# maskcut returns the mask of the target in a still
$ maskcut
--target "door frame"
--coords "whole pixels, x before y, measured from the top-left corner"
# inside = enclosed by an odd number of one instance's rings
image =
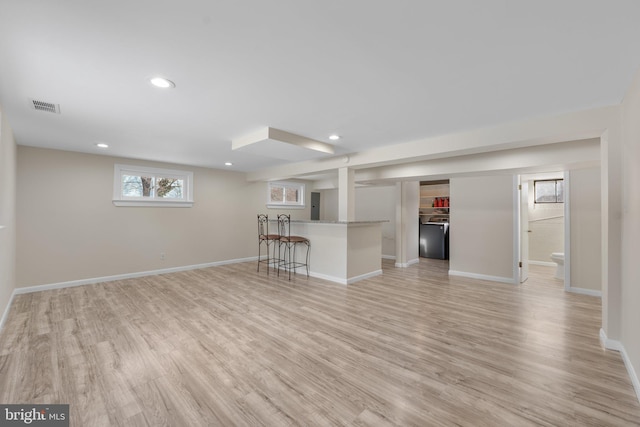
[[[526,226],[528,230],[528,224],[522,224],[521,217],[521,192],[518,185],[528,185],[528,181],[522,181],[522,175],[534,175],[536,172],[521,174],[514,175],[514,191],[513,195],[514,215],[514,252],[513,283],[520,286],[521,269],[519,265],[520,261],[528,263],[528,260],[521,260],[521,249],[522,239],[521,234]],[[565,256],[564,267],[564,287],[565,291],[571,290],[571,249],[570,200],[570,171],[563,171],[564,189],[564,252]]]

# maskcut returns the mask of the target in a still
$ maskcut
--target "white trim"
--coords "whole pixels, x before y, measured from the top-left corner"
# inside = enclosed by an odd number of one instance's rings
[[[359,281],[373,277],[379,276],[383,273],[381,269],[380,270],[376,270],[371,272],[356,276],[347,279],[347,284],[352,284]]]
[[[419,262],[419,258],[417,258],[409,261],[405,263],[395,263],[395,267],[400,268],[406,268],[414,264],[420,263]]]
[[[284,210],[293,209],[303,209],[307,206],[303,205],[299,205],[281,204],[268,204],[267,203],[266,208],[271,209],[280,209]]]
[[[16,294],[15,288],[12,292],[1,319],[0,320],[0,330],[1,332],[3,328],[10,311],[14,298]]]
[[[536,265],[552,267],[556,267],[556,263],[549,261],[550,262],[542,261],[530,260],[527,262],[531,265]]]
[[[396,258],[396,256],[394,255],[383,255],[385,254],[381,255],[381,258],[384,259],[395,260]]]
[[[124,206],[135,207],[166,207],[185,208],[189,208],[193,206],[194,202],[192,201],[172,201],[168,200],[164,201],[161,201],[157,199],[151,200],[141,200],[137,199],[135,200],[113,200],[113,205],[120,207]]]
[[[66,288],[119,280],[155,275],[184,271],[199,269],[237,263],[257,261],[257,257],[252,257],[237,259],[226,260],[208,263],[169,268],[108,276],[71,281],[17,288],[14,291],[15,294],[23,294],[48,290]]]
[[[513,262],[513,278],[511,283],[521,284],[521,269],[520,264],[522,256],[522,229],[523,225],[521,223],[521,192],[520,188],[521,182],[521,175],[513,175],[512,182],[513,187],[512,200],[513,224],[513,237],[512,246],[514,264]]]
[[[267,200],[266,207],[270,209],[305,209],[306,186],[304,183],[289,181],[271,181],[267,183]],[[299,191],[300,197],[299,202],[295,203],[283,201],[282,203],[273,203],[271,200],[271,186],[277,187],[290,188],[295,188]]]
[[[571,282],[571,240],[570,201],[570,172],[565,170],[563,177],[564,183],[563,194],[564,200],[564,259],[564,283],[565,291],[569,291],[572,289]]]
[[[579,294],[587,295],[597,297],[602,297],[602,292],[600,291],[583,288],[574,287],[570,287],[567,289],[565,289],[565,291],[574,293]]]
[[[310,277],[318,278],[320,279],[329,281],[344,285],[347,285],[348,283],[347,279],[337,277],[311,271],[309,273]]]
[[[128,206],[161,207],[193,207],[193,197],[194,175],[192,171],[149,167],[121,164],[114,164],[113,204],[119,207]],[[173,199],[158,197],[126,197],[122,195],[122,175],[127,173],[134,175],[148,175],[156,177],[176,178],[183,180],[184,183],[182,199]]]
[[[382,270],[377,270],[372,272],[357,276],[346,279],[338,277],[310,271],[309,274],[312,277],[321,279],[344,285],[348,285],[369,278],[377,276],[382,274]]]
[[[512,284],[519,284],[519,278],[516,277],[515,282],[513,277],[507,277],[493,276],[481,274],[465,272],[452,270],[448,270],[448,274],[452,276],[457,276],[475,279],[491,281]]]
[[[600,343],[603,348],[620,352],[622,358],[628,374],[631,381],[638,400],[640,403],[640,381],[623,344],[620,341],[608,339],[608,338],[604,330],[601,328],[599,333]]]

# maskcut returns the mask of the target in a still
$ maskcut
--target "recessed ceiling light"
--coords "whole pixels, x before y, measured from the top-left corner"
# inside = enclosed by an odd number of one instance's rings
[[[108,144],[104,143],[96,143],[95,145],[99,148],[104,149],[108,148],[109,146]]]
[[[159,88],[174,88],[175,84],[171,81],[167,79],[160,77],[154,77],[149,80],[152,85]]]
[[[330,140],[335,141],[340,139],[340,136],[338,135],[332,134],[334,135],[330,135],[329,138]]]
[[[230,162],[225,162],[225,166],[231,166],[234,164]]]

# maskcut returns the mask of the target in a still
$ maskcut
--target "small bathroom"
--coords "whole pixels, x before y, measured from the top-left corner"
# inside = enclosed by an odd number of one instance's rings
[[[529,266],[538,274],[560,281],[564,281],[564,241],[565,237],[564,176],[563,172],[553,173],[535,174],[522,176],[523,181],[528,183],[528,216]]]

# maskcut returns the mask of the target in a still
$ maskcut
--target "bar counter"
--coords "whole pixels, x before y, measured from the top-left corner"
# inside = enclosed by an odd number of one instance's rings
[[[306,237],[311,241],[310,252],[310,275],[316,277],[344,284],[350,284],[360,280],[382,274],[381,259],[382,234],[381,225],[387,220],[367,221],[291,220],[291,235],[297,235]],[[297,274],[304,274],[303,269],[299,269]]]

